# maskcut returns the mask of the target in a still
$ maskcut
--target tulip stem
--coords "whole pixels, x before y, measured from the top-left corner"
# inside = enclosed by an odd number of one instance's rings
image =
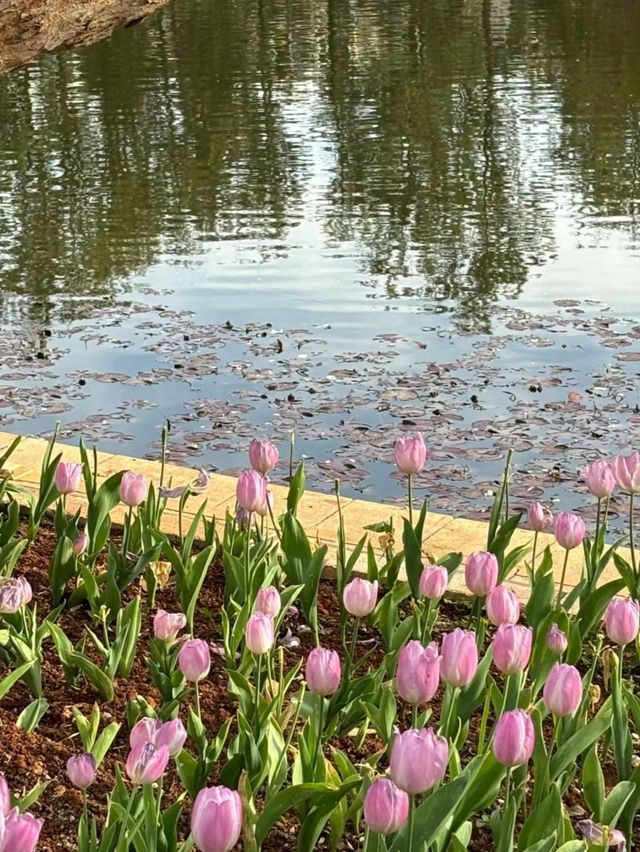
[[[267,505],[270,518],[275,532],[279,542],[283,541],[280,529],[276,522],[273,511],[273,508],[270,501],[267,498]]]
[[[426,602],[425,608],[423,629],[422,632],[422,644],[425,645],[430,638],[430,622],[432,605],[432,601],[429,597]]]
[[[449,699],[447,707],[446,717],[442,726],[444,736],[448,737],[452,736],[450,730],[452,721],[454,717],[454,708],[456,707],[459,690],[458,687],[453,687],[449,695]]]
[[[201,708],[200,699],[199,682],[196,680],[195,687],[196,712],[196,713],[199,720],[201,720]]]
[[[413,504],[412,481],[412,475],[408,473],[407,480],[408,498],[409,518],[411,526],[413,527]]]
[[[412,707],[412,729],[418,729],[418,707],[415,703]]]
[[[261,687],[260,687],[262,672],[262,656],[260,653],[257,660],[257,670],[255,686],[255,708],[256,720],[259,721],[260,715],[259,704],[261,692]]]
[[[557,610],[560,606],[562,598],[569,555],[569,550],[566,548],[563,566],[561,575],[561,579],[556,603],[556,608]]]
[[[319,702],[318,723],[318,728],[314,751],[312,766],[314,777],[317,777],[317,764],[324,724],[324,707],[325,701],[324,697],[320,695],[318,698]]]
[[[408,848],[413,852],[414,848],[413,838],[414,834],[414,825],[415,803],[414,795],[410,795],[409,806],[408,827],[408,831],[409,843]]]
[[[360,619],[356,618],[355,624],[349,649],[345,669],[345,683],[347,682],[351,672],[356,646],[359,627]]]
[[[121,850],[129,849],[129,839],[127,835],[128,824],[130,818],[134,795],[132,790],[129,796],[126,809],[119,833],[117,846],[116,847],[117,852],[121,852]],[[127,841],[126,846],[123,846],[123,841]]]
[[[504,807],[505,821],[505,825],[508,825],[508,808],[510,803],[511,785],[511,775],[512,769],[510,766],[507,770],[506,781],[505,796]]]
[[[250,542],[252,513],[249,511],[248,516],[247,527],[245,531],[245,548],[244,559],[245,579],[244,583],[245,587],[244,591],[245,595],[245,599],[248,599],[250,592],[249,593],[250,577]]]
[[[533,588],[535,573],[535,566],[538,538],[539,532],[536,530],[534,534],[532,553],[531,567],[530,576],[530,583]]]

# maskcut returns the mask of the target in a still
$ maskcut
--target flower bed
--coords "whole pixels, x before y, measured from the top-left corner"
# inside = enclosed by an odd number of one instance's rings
[[[418,436],[398,441],[396,467],[407,476],[409,507],[402,531],[378,525],[387,549],[378,556],[364,538],[350,551],[338,521],[334,579],[322,579],[328,550],[309,541],[295,514],[304,491],[304,467],[291,472],[287,506],[273,506],[268,477],[278,458],[275,446],[255,441],[250,448],[251,469],[238,477],[238,513],[216,529],[203,506],[178,541],[162,533],[162,512],[171,499],[183,510],[188,497],[206,488],[205,474],[184,489],[122,471],[99,484],[90,456],[81,448],[83,465],[61,462],[52,443],[43,461],[39,494],[21,514],[18,503],[28,498],[8,476],[0,481],[0,684],[4,782],[0,782],[0,850],[188,850],[364,849],[456,852],[461,849],[542,852],[635,847],[640,771],[635,755],[640,711],[633,680],[637,659],[639,581],[632,536],[629,562],[606,539],[608,497],[616,486],[633,496],[640,488],[640,455],[592,464],[584,476],[599,505],[591,537],[579,517],[561,512],[554,521],[555,538],[565,553],[582,546],[585,559],[581,583],[564,588],[566,560],[554,570],[550,548],[538,547],[538,532],[552,527],[551,515],[536,503],[530,508],[531,546],[509,546],[521,517],[510,514],[506,474],[488,526],[486,551],[463,558],[454,551],[425,566],[421,549],[427,507],[413,508],[411,478],[426,462],[425,442]],[[509,589],[509,575],[525,563],[533,588],[526,605]],[[470,597],[462,603],[445,599],[451,574],[463,569]],[[66,496],[84,487],[87,498],[86,518],[66,512]],[[111,516],[119,502],[128,507],[123,529],[112,527]],[[621,576],[600,586],[601,573],[613,562]]]

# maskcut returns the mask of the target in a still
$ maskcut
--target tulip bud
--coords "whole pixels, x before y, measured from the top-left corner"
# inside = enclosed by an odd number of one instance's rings
[[[184,614],[180,613],[169,613],[162,609],[158,609],[154,616],[153,622],[154,636],[158,639],[167,642],[171,644],[175,642],[178,634],[186,625],[186,618]]]
[[[546,641],[547,647],[556,654],[563,654],[568,646],[568,640],[566,634],[554,623],[547,634]]]
[[[281,608],[281,598],[277,589],[272,586],[259,589],[256,598],[254,608],[254,612],[261,612],[271,616],[274,620],[279,615]]]
[[[398,694],[402,699],[416,706],[429,702],[434,696],[438,688],[440,672],[440,659],[437,643],[431,643],[425,648],[418,640],[412,640],[402,648],[399,655],[396,676],[396,686]]]
[[[81,789],[85,790],[96,781],[96,761],[91,752],[79,755],[73,756],[67,761],[66,767],[68,776],[72,784]]]
[[[18,808],[14,808],[5,816],[4,835],[1,849],[7,852],[32,852],[36,849],[43,824],[43,820],[34,818],[30,813],[20,813]]]
[[[493,660],[498,670],[507,675],[511,675],[524,670],[530,661],[533,633],[532,629],[524,626],[505,622],[499,626],[492,644]]]
[[[204,641],[197,639],[190,639],[183,644],[180,650],[178,657],[179,668],[187,681],[195,683],[206,677],[210,669],[210,652],[208,646]]]
[[[448,761],[448,743],[446,739],[435,734],[432,728],[418,730],[412,729],[396,735],[392,747],[390,761],[390,775],[397,786],[409,794],[415,795],[423,793],[435,786],[443,779]]]
[[[527,512],[528,522],[531,529],[537,532],[541,532],[549,528],[553,522],[553,516],[549,510],[543,507],[541,503],[535,501],[530,504]]]
[[[462,687],[468,685],[474,679],[478,665],[478,654],[475,633],[458,628],[442,637],[440,673],[441,677],[445,682],[454,687]]]
[[[493,625],[498,626],[503,623],[509,623],[516,624],[520,617],[520,603],[517,595],[511,590],[502,585],[498,585],[488,593],[486,600],[486,609],[489,620]]]
[[[629,644],[635,640],[640,630],[640,608],[637,601],[629,599],[615,598],[610,601],[604,617],[605,628],[609,639],[619,645]]]
[[[535,740],[535,730],[530,717],[525,711],[518,709],[503,713],[496,724],[493,739],[492,748],[495,758],[503,765],[509,767],[525,764],[529,761],[533,751]]]
[[[149,488],[149,483],[146,477],[141,474],[136,474],[131,471],[127,471],[123,473],[120,485],[119,494],[121,502],[131,508],[137,507],[147,499]]]
[[[369,788],[364,798],[364,817],[367,824],[373,832],[384,835],[399,831],[407,821],[409,809],[409,798],[406,792],[399,789],[390,779],[378,778]]]
[[[498,578],[498,563],[494,554],[487,552],[479,552],[470,554],[466,561],[465,570],[465,582],[472,594],[479,596],[485,596],[496,586]]]
[[[250,519],[249,514],[242,506],[238,506],[235,516],[235,520],[236,524],[239,529],[243,530],[248,528]]]
[[[585,537],[586,533],[586,528],[584,523],[580,517],[573,513],[567,512],[557,514],[554,530],[555,538],[560,545],[567,550],[573,549],[579,546]]]
[[[54,476],[54,483],[56,488],[61,495],[65,495],[76,491],[79,489],[82,478],[82,465],[77,463],[60,461],[57,465]]]
[[[250,514],[256,512],[263,513],[267,504],[267,486],[265,478],[255,471],[251,470],[242,472],[237,480],[236,495],[238,505]]]
[[[560,663],[555,663],[548,675],[543,688],[543,701],[548,710],[554,714],[562,717],[571,715],[577,711],[582,699],[582,683],[578,669],[571,665]]]
[[[394,460],[397,467],[404,475],[413,475],[419,473],[425,465],[427,454],[426,448],[423,436],[420,432],[413,436],[407,436],[398,438],[395,445]]]
[[[607,461],[599,459],[592,462],[583,468],[582,473],[589,491],[594,496],[599,499],[609,497],[613,492],[616,486],[616,482],[612,467]]]
[[[191,819],[191,833],[197,848],[203,852],[230,852],[236,845],[240,837],[243,823],[243,811],[241,798],[238,793],[223,786],[216,786],[208,788],[204,788],[198,793],[193,807]]]
[[[444,594],[448,585],[448,574],[446,568],[440,565],[426,565],[422,571],[419,582],[419,591],[422,596],[428,599],[440,599]]]
[[[371,582],[360,578],[356,578],[345,586],[343,594],[343,601],[346,611],[357,618],[361,618],[370,614],[374,609],[377,603],[378,587],[378,581]]]
[[[263,476],[266,476],[272,469],[276,467],[279,457],[279,450],[272,442],[253,439],[250,444],[249,449],[249,460],[252,468]]]
[[[169,758],[169,750],[167,746],[156,747],[150,742],[136,745],[130,752],[126,762],[126,771],[133,784],[142,785],[155,783],[165,773]]]
[[[73,544],[72,548],[73,552],[76,557],[80,557],[85,551],[87,547],[88,537],[85,532],[81,532],[76,538]]]
[[[254,613],[248,620],[245,631],[245,641],[248,649],[254,654],[261,655],[269,651],[274,643],[274,624],[272,616],[262,612]]]
[[[178,718],[168,721],[160,725],[155,735],[155,744],[158,749],[164,746],[168,748],[170,757],[174,758],[178,756],[182,750],[187,738],[187,732],[181,720]]]
[[[618,455],[611,463],[614,476],[618,485],[625,491],[632,494],[640,493],[640,453],[634,452],[627,456]]]
[[[336,651],[318,647],[310,652],[307,658],[305,670],[305,677],[309,690],[313,693],[324,697],[334,694],[339,688],[341,676],[340,660]]]

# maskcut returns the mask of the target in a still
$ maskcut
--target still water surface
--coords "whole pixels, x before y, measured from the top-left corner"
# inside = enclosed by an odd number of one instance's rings
[[[179,0],[145,23],[92,47],[54,55],[0,81],[0,428],[46,435],[60,419],[65,440],[83,433],[107,450],[155,456],[161,422],[171,420],[174,459],[228,471],[242,464],[238,451],[256,431],[283,441],[296,429],[298,452],[308,455],[311,484],[328,491],[337,475],[347,493],[398,500],[402,483],[388,474],[392,442],[400,430],[424,429],[435,456],[420,486],[440,510],[482,514],[507,447],[516,448],[515,500],[543,496],[574,509],[584,499],[567,491],[581,463],[593,456],[640,444],[640,5],[636,0],[287,0]]]

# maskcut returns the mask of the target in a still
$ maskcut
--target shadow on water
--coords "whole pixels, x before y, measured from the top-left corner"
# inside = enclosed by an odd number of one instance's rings
[[[603,299],[602,275],[616,316],[640,315],[639,261],[640,138],[640,5],[633,0],[355,0],[256,0],[180,0],[145,23],[88,48],[52,56],[0,80],[0,316],[7,331],[3,360],[9,396],[4,423],[46,432],[57,415],[73,435],[95,405],[94,374],[70,402],[35,415],[26,393],[60,391],[87,368],[133,378],[146,369],[166,383],[163,412],[129,419],[133,449],[144,453],[150,440],[146,430],[164,416],[183,417],[194,401],[249,395],[247,374],[229,364],[254,356],[246,339],[224,339],[221,323],[272,323],[267,329],[310,329],[315,370],[274,369],[292,385],[331,374],[352,350],[380,362],[379,336],[405,336],[393,353],[398,372],[413,368],[425,387],[428,365],[455,362],[469,390],[488,385],[469,358],[472,346],[490,346],[512,365],[552,384],[563,362],[575,367],[577,381],[561,384],[584,392],[597,385],[605,363],[595,307],[570,333],[590,336],[553,360],[517,351],[524,327],[537,327],[518,312],[527,310],[558,315],[557,300]],[[204,351],[225,350],[214,368],[199,371],[187,388],[161,371],[185,352],[163,350],[164,340],[196,322],[215,330],[214,338],[195,335]],[[296,424],[278,408],[279,379],[245,417],[277,432]],[[347,435],[340,420],[326,412],[326,433],[308,436],[312,456],[329,435],[328,451],[339,456]],[[131,399],[114,378],[111,390],[98,396],[106,419]],[[369,468],[368,493],[390,497],[397,487]],[[429,425],[434,415],[420,390],[421,412],[400,419],[400,426]],[[222,466],[229,463],[216,433],[198,448]],[[373,400],[379,381],[360,371],[364,397]],[[613,401],[609,414],[632,413],[637,398]],[[495,392],[486,409],[516,416]],[[46,349],[44,371],[33,379],[34,354]],[[638,348],[636,336],[625,327],[616,340]],[[368,417],[371,428],[387,426],[387,412]],[[98,337],[107,320],[118,340]],[[632,386],[633,373],[625,373],[618,386]],[[461,416],[470,430],[476,421],[467,411]],[[138,319],[154,315],[142,334]],[[600,436],[608,448],[623,442]]]

